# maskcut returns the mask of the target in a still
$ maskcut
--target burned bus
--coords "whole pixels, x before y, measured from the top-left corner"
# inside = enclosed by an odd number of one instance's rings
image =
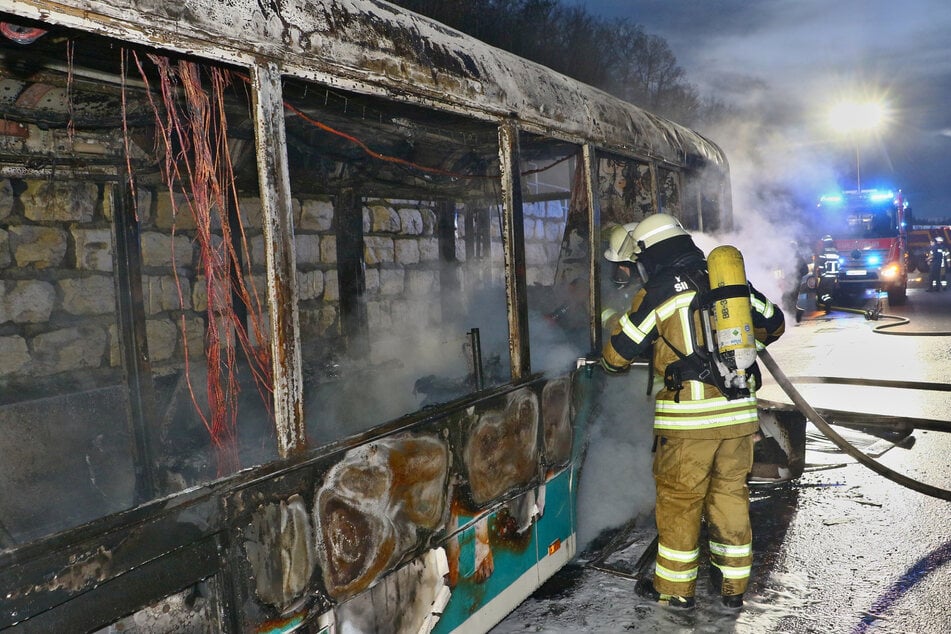
[[[0,12],[0,561],[0,630],[20,632],[203,632],[486,631],[576,554],[577,494],[588,429],[597,414],[599,374],[575,362],[601,348],[601,228],[664,210],[693,230],[715,232],[731,225],[729,168],[722,151],[700,134],[379,0],[316,0],[305,3],[14,0]],[[757,475],[778,480],[801,474],[801,420],[771,416],[772,439],[758,444]]]

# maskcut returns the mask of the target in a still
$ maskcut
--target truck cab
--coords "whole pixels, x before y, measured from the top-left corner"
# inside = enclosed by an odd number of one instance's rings
[[[906,216],[911,211],[900,191],[871,189],[847,191],[822,196],[818,202],[813,225],[820,236],[831,236],[838,257],[833,302],[857,300],[886,292],[891,304],[902,304],[906,300],[907,282],[907,263]],[[817,244],[817,255],[823,248]]]

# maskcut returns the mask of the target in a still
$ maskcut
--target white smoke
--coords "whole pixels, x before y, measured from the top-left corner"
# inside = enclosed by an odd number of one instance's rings
[[[653,510],[655,491],[652,473],[653,398],[646,395],[647,370],[643,367],[635,367],[625,374],[603,377],[604,389],[599,397],[598,414],[589,432],[589,446],[581,474],[578,498],[578,549],[580,553],[604,531],[621,527],[634,517],[647,522]]]

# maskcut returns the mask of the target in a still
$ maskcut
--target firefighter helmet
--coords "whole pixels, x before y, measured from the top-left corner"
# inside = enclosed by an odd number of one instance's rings
[[[615,226],[610,232],[608,246],[604,253],[604,257],[611,262],[629,262],[634,261],[635,243],[631,233],[637,226],[638,223],[627,223],[627,224]]]
[[[632,232],[632,236],[634,240],[634,256],[638,255],[645,250],[661,242],[674,237],[690,235],[685,231],[678,219],[668,214],[658,213],[647,217],[638,224]]]

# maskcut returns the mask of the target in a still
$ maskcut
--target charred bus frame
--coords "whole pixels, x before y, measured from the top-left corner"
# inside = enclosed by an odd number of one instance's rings
[[[22,362],[1,370],[0,441],[8,460],[6,500],[20,478],[34,496],[24,433],[50,418],[92,429],[93,446],[117,449],[95,422],[102,408],[121,411],[126,459],[94,474],[129,472],[132,484],[109,489],[90,475],[103,508],[61,520],[51,509],[49,524],[31,533],[29,508],[0,520],[0,628],[16,631],[94,631],[137,616],[147,631],[335,631],[350,622],[381,631],[487,630],[575,554],[574,505],[596,380],[570,365],[533,364],[531,313],[574,312],[575,355],[601,348],[601,228],[663,210],[677,215],[693,230],[729,228],[731,208],[728,164],[720,148],[695,132],[406,11],[376,0],[322,0],[300,5],[202,1],[190,3],[14,0],[0,17],[7,38],[2,77],[12,96],[4,104],[2,174],[12,185],[4,229],[15,237],[5,276],[5,342]],[[457,303],[460,274],[414,269],[431,249],[441,264],[488,259],[486,269],[468,273],[501,281],[505,351],[494,374],[486,369],[478,328],[465,335],[470,375],[424,406],[399,408],[347,433],[314,439],[307,412],[331,425],[343,411],[325,407],[322,397],[337,398],[327,377],[354,369],[323,361],[321,381],[312,382],[311,330],[356,359],[377,356],[366,340],[378,330],[412,321],[428,308],[447,321]],[[209,147],[215,162],[207,182],[255,194],[257,239],[221,283],[232,295],[181,293],[186,261],[155,262],[155,250],[200,242],[202,227],[175,208],[156,211],[155,197],[175,201],[171,183],[188,183],[184,206],[198,206],[196,191],[207,184],[192,173],[169,176],[202,139],[130,151],[129,120],[156,118],[149,141],[169,138],[156,130],[189,88],[183,78],[189,63],[227,70],[233,83],[220,102],[247,118],[220,134],[232,143]],[[205,354],[240,347],[227,335],[237,329],[266,362],[249,370],[265,376],[256,421],[269,427],[250,467],[205,447],[219,462],[216,474],[201,465],[176,470],[157,464],[157,391],[210,412],[181,382],[158,380],[164,340],[172,377],[188,366],[188,329],[196,329]],[[55,348],[77,316],[103,312],[83,301],[109,290],[89,271],[111,274],[114,325],[76,330],[76,339],[103,331],[102,346],[71,366]],[[227,238],[222,227],[246,224],[250,214],[213,187],[202,213],[214,213],[201,261]],[[142,52],[108,69],[74,53],[81,37],[102,47]],[[166,54],[184,63],[161,88],[147,82],[157,74],[126,72],[154,53],[157,70]],[[17,289],[41,289],[50,299],[46,317],[9,309]],[[320,107],[337,98],[345,105],[324,111],[335,141],[316,140],[309,130]],[[527,219],[525,208],[564,202],[559,234],[552,237],[544,212]],[[263,290],[261,331],[249,329],[254,282]],[[529,284],[527,269],[547,257],[555,267],[541,284]],[[112,133],[96,133],[91,109],[110,108]],[[565,170],[561,185],[527,181],[561,163]],[[78,187],[61,209],[52,203],[60,178]],[[27,246],[62,239],[54,254],[30,259]],[[167,307],[174,327],[154,319],[177,287],[182,306]],[[212,323],[223,314],[232,319],[220,340],[208,338]],[[71,493],[53,472],[49,486],[60,505]],[[246,259],[260,266],[246,289],[240,279]],[[372,392],[372,362],[353,373]],[[370,306],[367,290],[373,283],[390,302]],[[301,306],[317,297],[332,302],[303,317]],[[141,188],[154,185],[150,215],[143,212]],[[401,306],[401,293],[437,299]],[[207,321],[184,309],[207,304]],[[118,88],[106,95],[93,89],[99,81]],[[461,212],[454,195],[477,201]],[[163,87],[169,89],[166,105],[154,106]],[[438,391],[446,382],[433,378],[424,387]],[[36,69],[17,50],[35,53]],[[407,202],[426,194],[433,205]],[[96,252],[92,238],[112,244]],[[201,99],[180,110],[193,115]],[[76,464],[92,467],[89,452]],[[228,443],[213,435],[215,451]]]

